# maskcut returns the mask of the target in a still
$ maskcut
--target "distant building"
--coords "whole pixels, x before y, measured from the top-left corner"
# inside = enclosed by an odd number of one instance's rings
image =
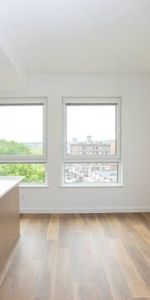
[[[75,155],[110,155],[115,154],[115,142],[114,140],[102,141],[98,142],[100,141],[93,142],[91,136],[87,136],[87,137],[86,141],[82,142],[78,142],[77,139],[73,138],[73,139],[69,146],[69,152]]]

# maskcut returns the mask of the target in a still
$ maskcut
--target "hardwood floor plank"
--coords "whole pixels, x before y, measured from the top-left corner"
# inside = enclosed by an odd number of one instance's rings
[[[73,300],[81,300],[81,297],[80,297],[78,284],[74,281],[73,284]]]
[[[147,285],[148,286],[150,287],[150,261],[146,260],[144,256],[142,254],[139,249],[138,249],[134,246],[128,246],[127,244],[126,249],[135,265],[139,273]]]
[[[150,297],[150,290],[148,286],[147,286],[145,282],[142,278],[130,256],[127,252],[124,246],[120,240],[115,240],[111,242],[112,250],[117,260],[126,280],[128,286],[131,292],[133,297]]]
[[[21,237],[14,258],[6,276],[0,288],[0,300],[131,300],[135,299],[142,300],[150,300],[150,214],[146,213],[133,213],[131,214],[78,214],[24,215],[21,216]]]
[[[47,232],[47,240],[58,240],[59,234],[59,225],[60,219],[58,215],[54,214],[55,215],[51,215],[49,221]]]
[[[128,299],[128,300],[132,299],[132,295],[124,277],[117,261],[114,257],[111,257],[107,258],[107,261],[103,261],[104,268],[110,285],[112,295],[114,300],[120,300],[120,299],[124,300]]]

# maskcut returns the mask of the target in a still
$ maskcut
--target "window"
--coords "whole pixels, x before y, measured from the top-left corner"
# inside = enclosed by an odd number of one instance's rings
[[[36,98],[10,99],[6,99],[0,99],[0,176],[24,176],[24,183],[31,184],[41,184],[45,183],[46,179],[46,98]]]
[[[118,98],[94,98],[90,99],[80,98],[63,98],[63,164],[62,168],[63,176],[63,185],[67,186],[71,185],[78,186],[86,186],[117,185],[121,183],[121,148],[120,125],[120,110],[121,100]]]

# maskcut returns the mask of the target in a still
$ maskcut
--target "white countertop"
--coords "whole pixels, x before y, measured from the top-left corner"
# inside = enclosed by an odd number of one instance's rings
[[[17,176],[0,176],[0,199],[3,196],[15,186],[19,184],[23,179],[23,177]]]

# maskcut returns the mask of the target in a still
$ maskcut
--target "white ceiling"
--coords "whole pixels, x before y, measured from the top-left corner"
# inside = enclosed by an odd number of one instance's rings
[[[128,73],[150,73],[150,0],[12,0],[6,0],[1,2],[0,13],[0,33],[9,40],[9,45],[13,46],[19,59],[26,70],[30,73]],[[0,68],[3,63],[0,57]]]

